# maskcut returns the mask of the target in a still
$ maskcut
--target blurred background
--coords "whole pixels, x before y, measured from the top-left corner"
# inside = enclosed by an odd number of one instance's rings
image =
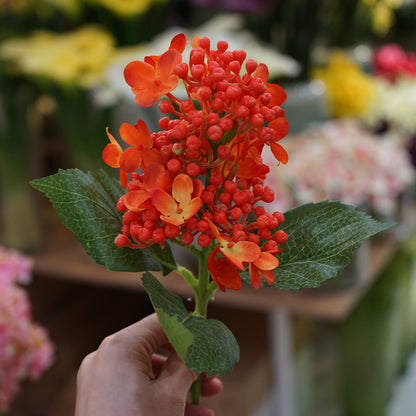
[[[246,290],[215,297],[210,306],[210,316],[220,318],[234,332],[241,348],[241,360],[232,373],[224,375],[224,394],[205,403],[222,416],[410,416],[416,407],[416,286],[415,185],[416,145],[416,1],[407,0],[0,0],[0,414],[15,416],[68,416],[74,414],[75,376],[83,356],[96,349],[103,337],[153,312],[135,274],[109,272],[89,259],[69,232],[65,230],[48,201],[29,186],[29,180],[55,173],[59,168],[106,169],[100,155],[107,142],[105,127],[115,132],[120,124],[145,119],[150,129],[157,129],[158,110],[139,108],[121,76],[126,63],[165,51],[173,35],[183,31],[190,40],[195,34],[229,42],[230,49],[245,49],[248,56],[269,66],[271,80],[285,88],[288,98],[283,106],[291,128],[283,143],[290,156],[289,163],[272,171],[268,182],[275,188],[280,212],[309,201],[338,200],[355,205],[379,220],[397,222],[397,226],[363,244],[346,270],[317,289],[288,292],[277,290]],[[188,300],[188,291],[174,277],[167,280],[168,287]]]

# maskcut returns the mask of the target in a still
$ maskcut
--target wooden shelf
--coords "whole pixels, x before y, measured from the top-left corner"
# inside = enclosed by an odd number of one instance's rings
[[[292,291],[264,288],[257,291],[247,286],[239,291],[216,292],[213,302],[230,307],[235,307],[267,312],[276,308],[283,308],[290,313],[326,320],[339,321],[347,316],[373,283],[380,272],[385,266],[395,250],[397,243],[394,239],[388,238],[383,244],[371,245],[368,255],[367,263],[369,268],[357,284],[343,289],[312,289]],[[90,257],[86,255],[81,245],[71,236],[65,234],[65,238],[55,241],[53,245],[34,255],[34,271],[37,275],[62,279],[68,279],[80,282],[124,288],[131,290],[143,290],[140,283],[140,273],[134,273],[109,271],[104,267],[96,264]],[[179,275],[173,273],[164,277],[159,273],[154,274],[161,281],[166,288],[184,298],[191,297],[192,293],[188,286]]]

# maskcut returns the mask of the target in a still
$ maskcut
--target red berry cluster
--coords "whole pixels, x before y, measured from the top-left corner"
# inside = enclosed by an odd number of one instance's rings
[[[227,43],[223,41],[218,42],[216,50],[211,50],[209,38],[195,38],[188,63],[180,62],[173,67],[171,77],[177,77],[183,81],[187,96],[183,101],[169,92],[166,99],[159,101],[158,108],[165,116],[158,121],[161,130],[151,134],[153,145],[151,150],[140,150],[140,167],[143,173],[130,173],[127,192],[118,202],[117,209],[123,213],[121,234],[115,240],[115,245],[139,248],[156,243],[164,245],[167,239],[174,239],[184,245],[196,243],[202,248],[210,247],[216,238],[212,225],[233,244],[242,241],[248,241],[260,246],[262,252],[279,253],[279,245],[286,242],[287,237],[283,230],[275,230],[285,219],[279,211],[269,215],[261,204],[273,202],[275,193],[263,182],[270,169],[262,162],[261,153],[264,146],[269,145],[278,162],[287,163],[287,153],[277,142],[288,133],[288,124],[280,107],[287,96],[279,86],[267,82],[268,71],[266,66],[247,58],[244,50],[229,51]],[[175,178],[179,176],[192,178],[182,182],[182,188],[175,189]],[[153,190],[156,186],[160,190],[156,195]],[[149,80],[148,89],[154,88]]]

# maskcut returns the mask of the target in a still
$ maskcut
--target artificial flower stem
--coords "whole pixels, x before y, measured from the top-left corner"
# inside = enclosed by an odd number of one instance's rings
[[[182,266],[178,265],[176,269],[177,273],[181,275],[184,279],[191,287],[194,292],[197,290],[199,281],[197,280],[192,272],[186,268]]]
[[[199,375],[197,379],[192,385],[190,391],[191,399],[191,403],[197,405],[201,404],[200,403],[201,391],[201,375]]]
[[[210,286],[209,273],[207,269],[207,262],[208,252],[203,250],[198,257],[199,262],[198,279],[198,286],[194,289],[195,297],[195,306],[194,315],[200,316],[206,319],[207,315],[207,308],[210,297],[213,292],[212,288]],[[192,384],[190,392],[191,394],[191,402],[197,405],[200,403],[201,389],[201,376],[200,374],[196,381]]]

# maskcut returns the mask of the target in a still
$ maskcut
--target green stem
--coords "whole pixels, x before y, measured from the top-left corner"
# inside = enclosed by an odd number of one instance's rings
[[[209,275],[207,268],[207,260],[209,251],[202,250],[198,257],[199,265],[197,286],[194,288],[195,300],[195,306],[194,315],[206,318],[207,316],[207,310],[209,299],[216,290],[210,282]],[[197,405],[200,403],[201,389],[201,374],[191,387],[191,402]]]

